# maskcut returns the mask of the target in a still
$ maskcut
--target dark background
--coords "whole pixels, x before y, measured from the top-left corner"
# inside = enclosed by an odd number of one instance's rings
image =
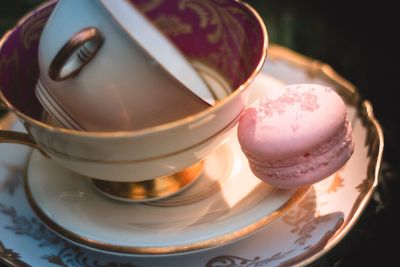
[[[398,153],[400,152],[400,121],[398,116],[400,107],[397,97],[400,90],[400,86],[397,81],[400,77],[398,36],[400,32],[397,21],[400,14],[396,14],[395,1],[391,3],[384,1],[346,1],[310,0],[306,1],[296,0],[248,0],[265,19],[271,42],[283,45],[303,54],[330,64],[337,72],[356,85],[362,97],[371,101],[374,107],[374,112],[384,131],[385,137],[384,159],[378,188],[368,206],[351,232],[331,251],[315,262],[310,266],[374,266],[397,265],[400,255],[397,248],[400,235],[400,221],[397,215],[400,210],[400,182],[399,171],[400,165]],[[41,2],[41,0],[1,0],[0,9],[0,34],[14,25],[23,14]]]

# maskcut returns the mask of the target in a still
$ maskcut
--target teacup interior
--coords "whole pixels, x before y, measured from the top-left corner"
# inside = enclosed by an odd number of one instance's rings
[[[255,72],[263,58],[265,51],[265,31],[259,20],[241,3],[234,1],[195,1],[191,2],[174,0],[164,1],[152,6],[138,0],[131,0],[148,19],[149,19],[170,39],[213,88],[218,99],[224,98],[245,83]],[[37,58],[38,46],[42,30],[56,3],[52,2],[43,5],[33,11],[27,16],[7,35],[3,37],[0,49],[0,88],[3,95],[14,108],[26,115],[37,120],[41,120],[44,110],[35,95],[35,87],[39,73]]]

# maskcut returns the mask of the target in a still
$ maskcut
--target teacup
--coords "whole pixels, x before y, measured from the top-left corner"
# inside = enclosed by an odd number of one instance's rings
[[[188,19],[188,27],[204,38],[202,43],[195,47],[191,45],[190,36],[172,27],[170,36],[179,47],[191,59],[191,63],[207,82],[221,95],[228,94],[221,101],[199,113],[168,123],[134,131],[98,132],[72,130],[54,126],[45,121],[46,114],[35,96],[35,87],[39,72],[37,57],[39,37],[45,24],[55,5],[54,1],[40,6],[22,19],[15,28],[8,32],[0,41],[0,79],[1,97],[5,108],[15,113],[27,130],[27,134],[16,132],[0,131],[0,141],[28,144],[37,147],[52,160],[73,171],[88,177],[111,182],[144,182],[171,175],[199,162],[218,147],[224,140],[230,129],[236,125],[240,116],[246,105],[249,94],[248,86],[257,75],[265,61],[268,41],[265,25],[262,20],[250,6],[238,1],[181,1],[170,0],[159,3],[159,7],[174,5],[180,5],[179,12],[169,14],[179,21],[184,17]],[[152,19],[157,20],[157,13],[150,13]],[[203,20],[206,13],[210,20]]]
[[[92,1],[60,0],[48,20],[41,35],[38,54],[40,74],[36,90],[38,99],[48,112],[63,126],[70,129],[92,131],[137,130],[173,121],[199,112],[214,104],[215,100],[211,89],[200,76],[186,57],[162,31],[164,29],[153,26],[159,21],[150,21],[145,15],[144,10],[138,10],[135,2],[141,1],[109,0]],[[177,17],[169,18],[166,7],[153,7],[152,12],[159,13],[158,18],[170,23]],[[174,14],[179,10],[172,1],[169,6]],[[193,33],[185,33],[192,36],[193,45],[198,41]],[[72,14],[79,19],[70,19]]]

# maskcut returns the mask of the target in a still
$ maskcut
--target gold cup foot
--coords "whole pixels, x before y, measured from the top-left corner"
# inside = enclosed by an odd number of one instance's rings
[[[199,177],[203,170],[204,162],[201,161],[173,175],[162,176],[149,180],[138,182],[113,182],[91,178],[90,180],[97,190],[108,197],[125,202],[147,202],[171,196],[180,192],[194,182]]]

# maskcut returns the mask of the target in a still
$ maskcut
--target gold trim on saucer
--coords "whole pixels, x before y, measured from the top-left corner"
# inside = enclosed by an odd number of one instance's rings
[[[349,232],[356,222],[360,214],[365,208],[377,185],[384,144],[383,133],[378,121],[375,119],[371,104],[367,101],[360,103],[356,101],[359,97],[357,91],[353,86],[349,88],[342,85],[347,83],[342,83],[340,91],[343,91],[343,95],[347,95],[354,100],[352,105],[359,111],[358,116],[360,116],[367,130],[367,136],[369,152],[369,164],[365,180],[356,188],[360,191],[357,199],[354,203],[348,217],[343,221],[339,221],[336,227],[332,231],[321,239],[321,241],[312,248],[306,250],[301,254],[287,262],[291,265],[305,265],[309,264],[327,252],[343,239],[345,235]],[[274,59],[283,61],[288,64],[307,70],[311,65],[315,70],[314,60],[310,59],[285,48],[273,45],[270,49],[270,54]],[[317,75],[318,71],[314,70],[315,75],[322,76],[330,80],[331,82],[336,83],[335,73],[328,74],[321,71]],[[165,254],[170,253],[163,248],[157,248]],[[148,255],[148,251],[138,251]],[[44,221],[49,224],[49,219]],[[37,213],[37,207],[33,208]],[[210,246],[216,244],[211,242]],[[91,240],[87,240],[86,245]],[[70,237],[67,232],[67,238]],[[128,250],[123,253],[129,253]],[[191,248],[196,249],[193,245]],[[198,248],[201,244],[197,244]],[[50,225],[51,228],[56,229]],[[170,247],[169,250],[174,249]],[[158,254],[153,250],[152,252]],[[331,76],[328,75],[335,74]]]
[[[336,72],[329,65],[318,60],[313,59],[302,55],[282,46],[274,44],[275,45],[270,45],[270,49],[268,51],[268,59],[272,61],[277,60],[283,60],[290,65],[303,69],[312,77],[318,77],[331,82],[336,85],[335,89],[337,89],[339,94],[343,96],[346,102],[352,105],[356,105],[360,101],[360,97],[355,86],[351,83],[342,77]]]
[[[3,263],[8,266],[28,267],[32,265],[30,265],[20,259],[20,257],[19,253],[13,251],[13,250],[6,248],[2,242],[0,240],[0,263]]]
[[[113,182],[91,178],[90,181],[97,190],[108,197],[118,200],[128,202],[147,202],[171,196],[180,192],[186,188],[200,177],[205,163],[201,161],[183,170],[172,175],[162,176],[149,180],[137,182]]]
[[[334,247],[351,229],[359,217],[360,213],[364,210],[377,185],[384,144],[383,133],[378,121],[375,119],[371,104],[367,101],[359,102],[359,96],[356,89],[332,70],[326,67],[322,70],[317,70],[315,66],[327,66],[321,63],[315,64],[314,60],[310,59],[288,49],[273,45],[270,49],[270,54],[274,59],[284,61],[289,64],[309,71],[309,67],[315,75],[323,77],[334,83],[338,83],[339,89],[342,94],[351,105],[356,107],[360,112],[358,113],[367,128],[368,135],[369,157],[369,165],[366,178],[363,184],[359,185],[360,194],[355,202],[347,219],[339,222],[333,231],[326,236],[312,249],[308,250],[289,261],[291,265],[311,263]],[[215,246],[235,239],[233,233],[216,240],[210,240],[203,243],[191,244],[187,247],[149,248],[143,249],[139,248],[127,249],[123,247],[112,247],[113,251],[122,251],[122,253],[157,254],[164,254],[181,252]],[[261,222],[258,222],[247,229],[236,233],[240,236],[244,236],[243,231],[250,231],[260,226]],[[70,236],[70,233],[66,233],[61,229],[61,233],[71,240],[81,240],[75,235]],[[50,220],[45,220],[54,230],[59,231],[58,226],[52,224]],[[82,243],[91,246],[90,240],[86,240]],[[37,212],[37,207],[33,209]],[[340,77],[339,81],[335,80]],[[283,212],[281,210],[276,212]]]
[[[26,170],[25,175],[24,187],[27,199],[31,207],[37,216],[51,229],[63,237],[75,243],[96,249],[120,254],[141,255],[170,255],[187,252],[191,252],[204,249],[216,247],[235,241],[251,234],[261,229],[281,217],[303,199],[309,191],[312,186],[306,186],[298,188],[293,194],[288,201],[275,211],[267,215],[255,222],[242,228],[220,236],[190,243],[183,245],[178,245],[158,247],[157,246],[149,247],[141,247],[114,245],[96,241],[82,236],[68,230],[56,223],[49,217],[45,213],[35,201],[29,187],[28,174]]]
[[[367,100],[362,101],[357,89],[354,85],[334,71],[329,65],[302,55],[287,48],[277,45],[271,45],[269,51],[269,56],[271,60],[281,60],[292,66],[304,69],[312,76],[324,79],[336,85],[336,89],[348,104],[357,108],[360,117],[367,129],[367,137],[369,149],[369,163],[366,177],[362,184],[358,186],[360,193],[355,201],[347,218],[321,247],[312,251],[307,251],[290,261],[290,265],[294,264],[308,265],[329,251],[343,239],[346,234],[350,231],[367,205],[378,184],[378,179],[383,155],[384,141],[383,130],[373,114],[373,109],[371,103]]]
[[[347,218],[330,239],[321,251],[316,251],[314,255],[306,260],[303,261],[304,264],[308,264],[314,261],[329,251],[341,241],[352,228],[360,217],[360,215],[365,209],[375,190],[378,185],[378,181],[383,154],[384,142],[384,138],[383,131],[379,123],[374,116],[372,106],[370,102],[365,99],[360,105],[361,116],[362,121],[367,129],[367,140],[369,148],[368,157],[369,155],[369,162],[367,172],[367,176],[360,185],[356,186],[360,193],[353,205]]]

